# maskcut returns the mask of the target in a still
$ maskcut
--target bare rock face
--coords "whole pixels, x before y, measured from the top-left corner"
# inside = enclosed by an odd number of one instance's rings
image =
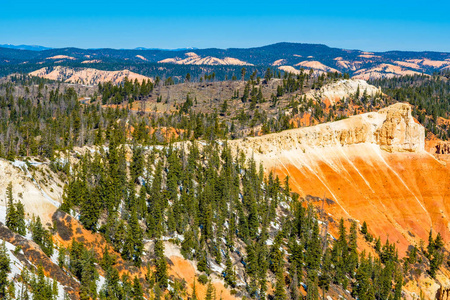
[[[107,71],[90,68],[72,68],[60,66],[53,67],[55,68],[45,67],[28,74],[30,75],[48,79],[61,81],[69,83],[76,83],[88,85],[97,85],[97,84],[111,81],[115,84],[121,83],[127,78],[131,81],[138,80],[140,83],[144,80],[148,80],[152,81],[152,79],[148,77],[127,70],[115,71]]]
[[[450,300],[450,288],[446,287],[440,287],[436,294],[436,300]]]
[[[363,114],[335,122],[304,128],[300,128],[263,136],[228,142],[232,149],[240,148],[254,158],[257,164],[261,163],[267,171],[283,180],[288,176],[291,189],[312,204],[323,208],[333,220],[351,219],[366,223],[373,234],[383,240],[395,241],[400,257],[404,256],[410,245],[417,245],[428,237],[430,227],[439,232],[443,238],[446,249],[450,249],[450,203],[449,199],[450,183],[450,164],[443,163],[425,151],[425,128],[417,123],[411,115],[411,108],[408,104],[398,103],[376,112]],[[410,280],[403,289],[402,299],[414,300],[423,295],[423,299],[450,300],[450,272],[437,274],[435,280],[425,274],[420,275],[420,280]],[[327,203],[308,201],[312,197],[323,197],[327,199]]]
[[[435,153],[438,154],[450,154],[450,142],[447,142],[441,141],[437,143],[435,147],[436,151]]]
[[[351,145],[365,143],[378,145],[383,150],[390,152],[416,152],[423,151],[425,147],[425,131],[423,126],[415,122],[411,114],[411,108],[409,104],[398,103],[381,110],[375,113],[368,113],[351,117],[347,119],[335,122],[322,124],[315,126],[284,131],[284,132],[246,139],[242,141],[230,141],[231,145],[235,144],[245,151],[259,155],[265,155],[274,156],[283,151],[299,150],[308,151],[312,148],[319,148]]]
[[[399,103],[382,110],[378,113],[386,114],[386,118],[381,127],[376,131],[377,143],[384,150],[390,152],[414,151],[424,150],[425,144],[425,132],[423,126],[415,122],[411,115],[411,106],[405,104]]]
[[[360,95],[367,94],[365,95],[372,96],[381,93],[381,89],[369,84],[365,81],[360,79],[353,79],[349,80],[341,80],[334,83],[329,84],[325,85],[318,90],[312,91],[307,93],[307,97],[310,97],[314,99],[329,100],[331,104],[335,104],[344,98],[348,98],[352,95],[354,95],[359,91]]]
[[[59,179],[57,175],[53,173],[47,164],[38,162],[31,162],[19,161],[11,162],[0,158],[0,221],[5,219],[7,205],[5,196],[8,184],[12,182],[12,191],[15,201],[20,200],[24,206],[27,219],[32,217],[33,214],[39,215],[44,224],[51,223],[51,216],[60,204],[62,200],[63,186],[64,183]]]

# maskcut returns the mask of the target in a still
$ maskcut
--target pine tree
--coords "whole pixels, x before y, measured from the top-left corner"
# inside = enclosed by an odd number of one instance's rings
[[[314,270],[318,270],[320,265],[321,257],[321,240],[319,234],[319,229],[318,222],[314,221],[313,225],[312,234],[310,239],[307,244],[306,248],[305,261],[307,265],[308,268]]]
[[[324,291],[328,291],[331,281],[331,274],[332,270],[331,265],[331,252],[330,248],[327,248],[324,255],[322,260],[322,264],[321,273],[318,280],[318,284],[320,288]]]
[[[130,166],[130,174],[133,182],[139,183],[138,182],[138,178],[143,175],[144,165],[144,160],[143,149],[144,148],[135,146],[134,148],[133,146],[133,153],[132,160]]]
[[[286,297],[285,284],[284,275],[282,270],[279,270],[276,275],[276,280],[274,296],[274,300],[285,300],[288,298]]]
[[[205,295],[205,300],[214,300],[215,298],[215,289],[211,282],[212,281],[209,281],[207,286],[206,297]]]
[[[127,228],[126,239],[125,237],[125,242],[122,253],[124,257],[128,259],[132,259],[135,265],[136,266],[140,266],[141,262],[141,257],[144,246],[143,241],[143,234],[141,229],[137,218],[137,214],[135,209],[133,209]]]
[[[7,251],[5,243],[5,241],[4,240],[0,246],[0,298],[2,298],[6,297],[6,287],[7,287],[9,283],[7,278],[8,274],[11,270],[10,265],[10,260]]]
[[[317,276],[316,271],[312,270],[310,271],[308,271],[307,284],[307,291],[306,300],[318,300],[319,298],[318,284],[318,280]]]
[[[37,274],[37,278],[35,278],[36,281],[34,286],[34,288],[32,284],[33,295],[34,293],[33,300],[43,300],[52,299],[52,287],[51,283],[47,281],[45,276],[44,273],[43,268],[40,264],[38,267]]]
[[[299,284],[297,272],[295,272],[295,273],[290,284],[290,299],[293,300],[299,300],[300,298],[299,288]]]
[[[18,217],[16,230],[18,234],[19,234],[25,237],[26,233],[25,214],[24,207],[21,201],[18,201],[16,204],[16,208],[15,208],[17,216]]]
[[[154,252],[155,256],[156,274],[155,272],[156,277],[156,281],[160,287],[162,289],[163,289],[167,288],[168,284],[168,269],[166,260],[164,254],[164,245],[162,241],[162,240],[159,239],[155,241]]]
[[[140,282],[138,277],[136,275],[133,280],[132,295],[132,299],[135,300],[144,300],[143,294],[143,290]]]
[[[86,229],[96,232],[97,228],[97,223],[100,215],[100,211],[101,205],[98,204],[101,203],[101,193],[99,188],[95,188],[90,194],[86,187],[84,193],[86,194],[82,197],[83,201],[81,202],[80,221]]]
[[[234,269],[232,263],[231,258],[229,253],[227,253],[226,261],[225,266],[226,264],[226,267],[224,271],[224,276],[226,283],[232,287],[233,289],[236,285],[236,277]]]
[[[198,298],[197,299],[196,284],[196,280],[194,276],[194,278],[193,287],[191,299],[193,300],[197,300]]]
[[[16,205],[15,207],[14,202],[12,191],[12,182],[10,182],[7,187],[6,192],[7,199],[6,220],[6,226],[13,231],[17,230],[18,217],[16,209]]]
[[[99,276],[95,266],[96,262],[94,250],[88,251],[83,248],[81,259],[80,261],[82,270],[81,273],[81,289],[80,294],[82,293],[85,297],[85,299],[95,299],[97,296],[97,288],[96,281],[98,280]]]
[[[53,253],[53,241],[52,236],[49,230],[45,229],[42,224],[39,216],[36,218],[33,216],[30,226],[33,241],[36,242],[47,256],[51,256]]]
[[[356,222],[353,221],[350,228],[350,233],[348,243],[348,254],[346,264],[346,269],[348,274],[352,277],[354,272],[357,267],[358,263],[357,241],[357,231]]]
[[[105,281],[106,279],[104,291],[105,291],[105,299],[121,299],[121,291],[119,285],[119,281],[120,279],[119,274],[116,268],[112,267],[105,269]]]

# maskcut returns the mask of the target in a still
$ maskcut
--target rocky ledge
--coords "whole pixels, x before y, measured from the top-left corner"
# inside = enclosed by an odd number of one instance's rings
[[[266,155],[274,155],[281,152],[295,149],[305,151],[310,148],[339,146],[343,146],[362,143],[376,144],[383,150],[390,152],[417,152],[424,151],[425,145],[425,130],[423,126],[415,121],[411,114],[411,105],[404,103],[396,103],[377,112],[366,113],[335,122],[322,124],[310,127],[289,130],[279,133],[271,134],[259,137],[248,138],[243,140],[230,142],[231,146],[236,146],[249,152]]]

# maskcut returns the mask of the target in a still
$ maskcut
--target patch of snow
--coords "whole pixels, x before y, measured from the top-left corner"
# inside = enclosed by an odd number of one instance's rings
[[[219,265],[213,262],[212,262],[210,266],[210,269],[214,272],[219,273],[217,274],[222,274],[224,272],[225,268],[225,266],[221,266],[224,264]]]
[[[100,275],[99,274],[99,278],[97,282],[97,292],[99,293],[103,287],[105,285],[106,281],[105,277],[104,277]]]
[[[53,254],[50,258],[52,262],[56,265],[58,265],[58,262],[59,250],[55,248],[54,247]]]
[[[24,267],[20,260],[15,256],[13,252],[15,251],[16,247],[10,243],[6,241],[5,240],[5,244],[10,261],[10,266],[11,270],[9,274],[8,275],[8,280],[12,280],[15,276],[20,276],[21,272]]]
[[[173,292],[174,290],[174,289],[169,282],[167,289],[170,291],[168,292]]]
[[[266,240],[266,245],[270,246],[273,245],[274,242],[273,239],[270,238]]]
[[[5,226],[6,224],[6,206],[0,206],[0,222],[4,224]]]
[[[175,233],[174,236],[175,239],[179,239],[182,243],[184,240],[184,236],[177,233]]]
[[[273,228],[277,230],[280,230],[280,225],[278,223],[272,222],[270,223]]]
[[[282,201],[284,202],[280,202],[279,204],[282,208],[287,209],[289,209],[289,206],[286,202]]]

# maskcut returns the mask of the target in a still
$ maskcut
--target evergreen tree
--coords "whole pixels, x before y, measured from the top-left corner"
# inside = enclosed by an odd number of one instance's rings
[[[307,291],[306,300],[318,300],[319,298],[318,284],[318,280],[316,272],[312,270],[308,272],[307,283]]]
[[[287,298],[285,288],[285,284],[284,275],[282,270],[279,270],[276,275],[276,282],[275,286],[274,299],[277,300],[286,300]]]
[[[6,192],[7,203],[6,212],[6,226],[13,231],[17,230],[18,217],[16,209],[16,205],[15,207],[14,202],[12,191],[12,182],[10,182],[7,187]]]
[[[206,297],[205,295],[205,300],[214,300],[215,298],[215,291],[214,287],[210,281],[209,281],[207,286]]]
[[[6,287],[7,287],[9,283],[7,277],[9,272],[11,271],[10,262],[9,255],[8,257],[6,246],[4,241],[3,241],[0,246],[0,298],[2,298],[6,297]]]
[[[18,217],[16,230],[18,234],[19,234],[25,237],[26,233],[25,214],[24,207],[21,201],[17,201],[16,206],[16,211],[17,217]]]
[[[138,277],[136,275],[133,280],[132,297],[133,300],[144,300],[143,294],[143,290],[140,282]]]
[[[233,288],[236,286],[236,277],[231,258],[229,253],[227,253],[225,265],[226,265],[226,267],[224,271],[224,274],[225,282]]]
[[[356,222],[353,221],[350,228],[350,233],[348,243],[348,254],[346,264],[346,270],[348,274],[352,277],[353,277],[355,269],[357,268],[358,262],[357,241],[357,233]]]
[[[49,230],[45,229],[42,224],[39,216],[36,218],[33,216],[30,226],[33,241],[36,242],[47,256],[51,256],[53,253],[53,241],[52,236]]]
[[[168,269],[166,260],[164,254],[164,246],[162,240],[158,239],[155,241],[154,252],[155,256],[156,274],[155,272],[156,277],[156,281],[160,287],[162,289],[163,289],[167,288],[168,284]]]

